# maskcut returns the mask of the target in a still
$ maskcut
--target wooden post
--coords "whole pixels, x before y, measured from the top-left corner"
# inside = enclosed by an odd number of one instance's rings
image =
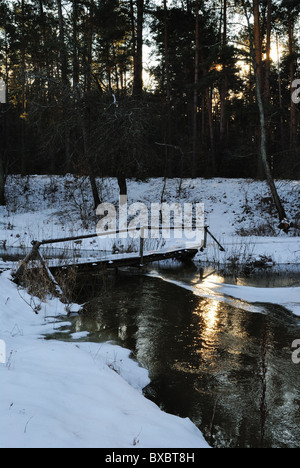
[[[206,226],[204,226],[204,238],[202,248],[201,246],[200,250],[202,253],[207,246],[207,239],[208,227]]]

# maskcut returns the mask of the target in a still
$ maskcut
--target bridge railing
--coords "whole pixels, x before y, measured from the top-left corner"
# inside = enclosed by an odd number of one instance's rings
[[[144,243],[146,230],[161,230],[166,229],[172,231],[181,230],[182,232],[183,226],[160,226],[156,227],[150,226],[142,226],[112,231],[106,231],[83,235],[52,239],[48,239],[40,241],[32,240],[32,249],[24,259],[20,263],[19,267],[14,275],[15,281],[21,278],[29,262],[33,260],[40,260],[47,272],[48,276],[51,276],[51,280],[54,280],[53,276],[50,271],[40,250],[41,246],[45,245],[69,242],[89,239],[97,237],[110,236],[131,232],[140,232],[140,239],[139,254],[141,265],[143,261],[145,244]],[[202,253],[207,246],[208,234],[218,246],[221,251],[225,251],[224,247],[219,242],[213,235],[208,228],[208,226],[204,226],[204,239],[199,249]]]

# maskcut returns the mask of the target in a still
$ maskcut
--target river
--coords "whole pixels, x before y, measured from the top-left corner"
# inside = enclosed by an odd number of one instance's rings
[[[151,399],[165,411],[184,417],[188,417],[199,427],[210,446],[217,448],[262,447],[295,448],[300,446],[300,366],[292,362],[292,342],[300,337],[300,319],[279,306],[267,304],[250,305],[238,300],[223,302],[219,296],[204,297],[194,294],[193,288],[215,273],[208,269],[200,272],[194,266],[186,267],[169,265],[163,267],[155,266],[145,275],[119,275],[106,282],[104,286],[100,278],[81,278],[78,285],[77,298],[86,303],[81,313],[72,318],[71,332],[88,331],[89,335],[84,340],[102,342],[108,340],[130,349],[134,358],[144,367],[148,369],[151,382],[144,390],[145,396]],[[262,286],[290,286],[299,283],[299,272],[273,273],[247,277],[227,277],[225,282]]]

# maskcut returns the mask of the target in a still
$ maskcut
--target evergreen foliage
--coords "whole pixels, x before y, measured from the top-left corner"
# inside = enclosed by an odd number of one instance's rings
[[[8,173],[80,173],[92,177],[110,175],[120,178],[158,176],[191,176],[264,177],[260,160],[260,132],[254,71],[251,61],[249,37],[241,0],[152,1],[138,0],[0,0],[0,73],[6,85],[6,103],[1,103],[0,202],[4,203],[3,182]],[[300,9],[298,0],[255,0],[245,2],[250,13],[254,31],[256,64],[260,79],[266,120],[267,152],[273,177],[299,178],[300,121],[299,104],[291,102],[292,82],[299,77],[299,19]],[[148,72],[152,74],[152,87],[141,81],[141,42],[152,47],[153,64]],[[274,57],[277,48],[281,56]]]

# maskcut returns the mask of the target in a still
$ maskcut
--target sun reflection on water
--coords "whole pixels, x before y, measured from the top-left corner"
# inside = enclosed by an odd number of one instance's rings
[[[202,361],[202,365],[214,367],[215,366],[218,352],[219,326],[219,320],[220,302],[216,300],[201,300],[194,311],[197,321],[196,330],[196,336],[194,340],[194,352],[199,356],[201,356],[201,361],[197,362],[199,366]]]
[[[218,312],[220,304],[219,301],[213,300],[212,299],[202,310],[202,316],[204,321],[205,327],[205,335],[209,335],[215,333],[219,320]]]
[[[204,337],[208,338],[211,334],[212,335],[217,331],[217,327],[219,322],[219,313],[220,302],[216,300],[210,300],[206,301],[201,301],[197,306],[194,312],[201,320],[201,334],[204,339]]]

